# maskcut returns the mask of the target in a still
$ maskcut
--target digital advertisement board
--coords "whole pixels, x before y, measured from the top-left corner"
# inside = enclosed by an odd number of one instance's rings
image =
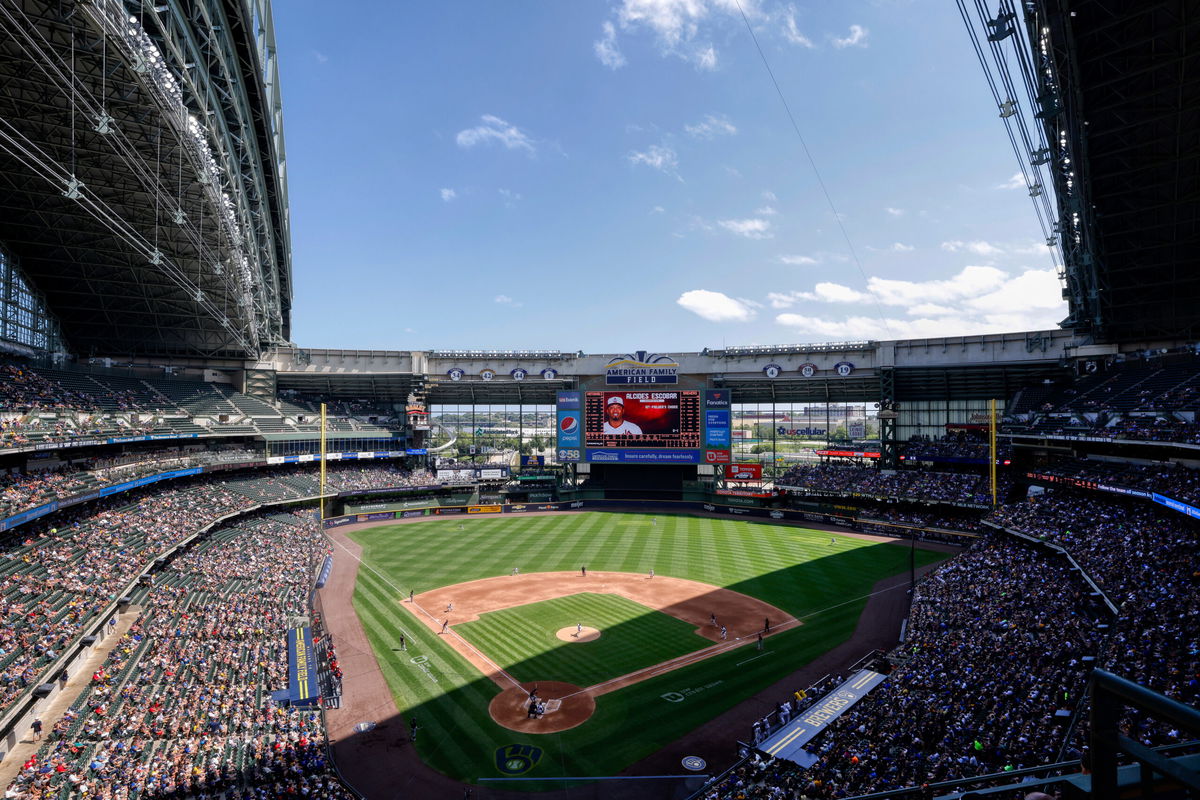
[[[581,393],[577,391],[565,391],[557,393],[557,459],[560,463],[581,461],[583,444],[582,403]]]
[[[700,394],[696,391],[590,391],[585,394],[584,414],[585,444],[587,448],[628,448],[666,450],[699,450],[701,434]]]
[[[620,387],[601,390],[558,391],[556,413],[556,454],[558,462],[653,464],[729,464],[732,460],[731,398],[728,389],[693,390],[650,387],[640,389]]]

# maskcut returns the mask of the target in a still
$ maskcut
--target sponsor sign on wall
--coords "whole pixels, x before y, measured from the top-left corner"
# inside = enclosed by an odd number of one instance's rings
[[[735,463],[726,467],[725,472],[725,479],[733,481],[761,481],[763,469],[761,464]]]
[[[677,384],[679,364],[671,356],[643,351],[637,351],[612,358],[606,366],[605,375],[606,385],[654,384],[656,385]]]
[[[557,441],[558,461],[563,462],[579,462],[582,457],[583,430],[582,413],[582,394],[577,391],[564,391],[557,394]]]

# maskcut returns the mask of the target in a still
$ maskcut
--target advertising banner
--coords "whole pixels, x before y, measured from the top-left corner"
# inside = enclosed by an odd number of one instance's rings
[[[744,463],[735,463],[727,466],[725,470],[725,479],[733,481],[761,481],[763,474],[763,468],[761,464]]]
[[[520,458],[520,466],[525,467],[541,467],[545,465],[545,457],[540,455],[522,455]]]
[[[470,506],[466,509],[468,514],[487,514],[502,513],[503,509],[502,505],[488,505],[484,506]]]
[[[292,705],[303,706],[314,706],[320,702],[320,692],[317,677],[317,665],[314,653],[310,627],[288,629],[287,638],[288,661],[289,667],[288,699]]]
[[[643,351],[638,351],[611,358],[605,369],[605,385],[654,384],[677,384],[679,364],[671,356]]]
[[[675,451],[667,450],[597,450],[587,450],[587,461],[591,463],[638,463],[687,464],[699,463],[700,459],[698,451],[688,450]]]
[[[558,453],[558,462],[580,462],[583,443],[582,393],[576,392],[559,392],[557,396],[557,411],[556,446]]]
[[[732,460],[730,450],[706,450],[704,454],[704,462],[710,464],[729,464]]]

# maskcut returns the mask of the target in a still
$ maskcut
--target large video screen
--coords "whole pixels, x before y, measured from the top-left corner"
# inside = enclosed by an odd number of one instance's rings
[[[701,447],[701,406],[700,393],[696,391],[590,391],[585,394],[584,420],[586,448],[697,449]]]

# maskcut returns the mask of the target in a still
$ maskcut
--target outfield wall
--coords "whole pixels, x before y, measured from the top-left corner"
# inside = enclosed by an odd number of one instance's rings
[[[922,527],[888,522],[862,517],[783,509],[754,508],[720,503],[689,501],[588,499],[561,502],[496,505],[428,506],[424,508],[342,515],[323,519],[324,528],[331,528],[354,524],[451,516],[485,516],[547,512],[600,511],[675,514],[683,513],[727,515],[733,517],[755,518],[795,524],[822,524],[856,531],[869,525],[873,534],[908,537],[914,532],[918,535],[933,535],[964,543],[979,538],[980,534],[933,527]]]

